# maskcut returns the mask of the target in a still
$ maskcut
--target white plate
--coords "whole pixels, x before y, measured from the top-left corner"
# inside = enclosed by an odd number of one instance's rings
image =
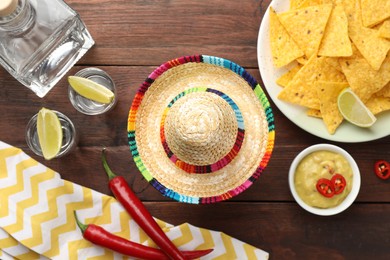
[[[279,100],[277,97],[282,88],[276,84],[276,80],[284,73],[288,71],[288,66],[278,69],[273,66],[270,47],[269,34],[269,6],[261,23],[258,37],[257,48],[258,63],[261,76],[266,90],[273,101],[280,111],[291,121],[304,130],[314,135],[331,141],[355,143],[369,141],[381,138],[390,135],[390,129],[389,125],[390,119],[390,112],[384,112],[377,116],[377,121],[371,128],[361,128],[353,125],[345,121],[339,126],[334,135],[330,135],[327,131],[322,119],[306,116],[306,108],[302,107]],[[270,5],[278,12],[287,11],[289,8],[289,1],[283,0],[273,0]]]

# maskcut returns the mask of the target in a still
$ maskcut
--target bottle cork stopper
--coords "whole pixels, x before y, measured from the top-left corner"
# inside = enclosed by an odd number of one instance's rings
[[[0,16],[6,16],[12,13],[16,8],[18,4],[18,0],[1,0],[0,3]]]

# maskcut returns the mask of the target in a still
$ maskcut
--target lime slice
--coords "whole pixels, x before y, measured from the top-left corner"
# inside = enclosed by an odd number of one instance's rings
[[[340,112],[345,119],[351,123],[360,127],[368,127],[372,126],[375,122],[376,118],[373,114],[364,104],[360,99],[350,88],[346,88],[339,94],[337,102],[338,102],[338,107]]]
[[[37,121],[37,130],[39,143],[43,154],[43,157],[47,160],[54,158],[60,151],[62,145],[63,133],[60,121],[56,113],[49,109],[43,108],[38,112]]]
[[[111,103],[114,98],[114,94],[112,91],[105,87],[89,79],[81,77],[75,76],[69,76],[68,81],[70,85],[77,93],[86,98],[94,101],[102,103],[107,104]]]

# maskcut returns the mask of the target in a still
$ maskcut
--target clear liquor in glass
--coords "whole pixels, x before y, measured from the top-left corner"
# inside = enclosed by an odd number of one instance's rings
[[[75,109],[84,114],[89,115],[99,115],[107,112],[114,108],[117,102],[117,96],[115,83],[108,73],[98,68],[93,67],[89,67],[81,70],[74,75],[77,76],[89,79],[105,87],[110,90],[114,93],[114,98],[111,103],[105,104],[88,99],[80,95],[69,85],[68,90],[68,95],[71,102]]]
[[[39,97],[44,97],[64,75],[94,44],[93,40],[85,25],[80,18],[77,12],[72,9],[62,0],[1,0],[0,7],[0,64],[21,83],[29,88]]]
[[[78,135],[75,127],[73,123],[67,116],[62,113],[58,111],[54,111],[57,115],[61,124],[63,135],[62,145],[60,150],[56,157],[57,158],[67,155],[75,149],[78,143]],[[38,114],[35,114],[28,123],[26,127],[26,136],[25,136],[27,144],[32,151],[37,155],[43,157],[43,155],[38,136],[37,123]]]

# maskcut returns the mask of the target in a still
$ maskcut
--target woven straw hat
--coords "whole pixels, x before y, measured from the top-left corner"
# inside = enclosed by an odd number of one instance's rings
[[[128,118],[128,136],[130,148],[135,162],[145,179],[164,195],[178,201],[197,204],[218,202],[233,197],[248,188],[260,175],[269,161],[274,146],[274,119],[269,103],[263,91],[254,78],[238,65],[225,59],[202,55],[181,57],[163,64],[148,77],[139,89],[133,101]]]

